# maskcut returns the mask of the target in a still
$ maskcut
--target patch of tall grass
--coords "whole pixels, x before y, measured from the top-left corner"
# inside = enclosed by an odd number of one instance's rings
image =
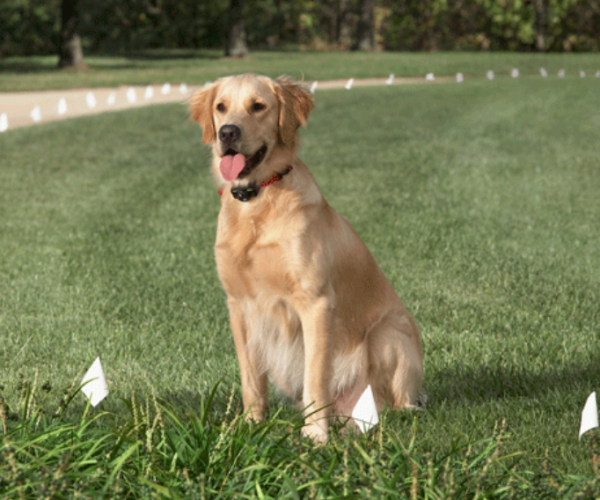
[[[514,439],[500,421],[489,437],[471,442],[458,437],[449,452],[422,451],[416,446],[421,411],[412,415],[412,430],[409,440],[403,441],[388,423],[388,413],[384,412],[379,426],[366,435],[353,435],[340,425],[334,426],[328,444],[316,444],[299,434],[304,421],[299,414],[279,410],[264,422],[245,422],[232,391],[225,411],[217,410],[214,405],[218,383],[202,402],[197,412],[184,411],[152,395],[140,399],[134,395],[121,401],[126,411],[116,413],[94,409],[81,403],[76,384],[56,392],[46,383],[39,388],[36,381],[20,383],[15,401],[0,400],[0,416],[3,434],[0,446],[0,496],[6,499],[96,499],[167,498],[171,499],[286,498],[404,498],[417,499],[466,498],[497,499],[519,498],[594,499],[600,494],[600,442],[598,433],[586,437],[594,474],[562,475],[546,464],[537,472],[519,466],[519,453],[505,453],[504,441]]]

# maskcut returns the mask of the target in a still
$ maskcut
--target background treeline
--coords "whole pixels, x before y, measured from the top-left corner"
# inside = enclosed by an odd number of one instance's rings
[[[375,48],[387,50],[496,50],[541,51],[598,51],[600,47],[600,0],[271,0],[245,0],[243,7],[247,43],[251,49],[358,49],[357,37],[366,20],[372,33]],[[109,53],[156,48],[218,48],[226,46],[231,0],[80,0],[80,30],[84,52]],[[56,54],[59,41],[61,0],[0,0],[0,56],[15,55]]]

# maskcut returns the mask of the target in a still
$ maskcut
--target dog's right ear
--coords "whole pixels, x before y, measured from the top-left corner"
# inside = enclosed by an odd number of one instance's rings
[[[213,118],[213,104],[217,92],[218,84],[214,83],[207,86],[193,95],[190,100],[189,109],[191,118],[198,123],[199,123],[203,130],[203,142],[207,144],[213,141],[215,137],[215,128]]]

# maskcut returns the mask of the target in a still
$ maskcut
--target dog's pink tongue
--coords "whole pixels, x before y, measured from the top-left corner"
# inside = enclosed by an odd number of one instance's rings
[[[230,182],[235,180],[239,175],[245,166],[245,157],[241,154],[237,154],[234,156],[228,155],[223,157],[220,163],[220,169],[221,173],[225,180]]]

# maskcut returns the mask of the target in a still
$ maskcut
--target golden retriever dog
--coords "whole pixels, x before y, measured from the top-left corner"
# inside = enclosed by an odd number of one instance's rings
[[[370,383],[379,411],[386,403],[393,408],[413,407],[422,383],[422,356],[419,330],[364,243],[348,222],[331,208],[324,198],[307,166],[296,156],[299,127],[305,123],[314,106],[311,94],[299,84],[283,77],[274,80],[253,73],[219,79],[194,94],[190,101],[191,118],[202,126],[204,143],[213,145],[212,172],[222,195],[215,248],[218,273],[227,297],[231,328],[240,367],[243,402],[248,419],[263,419],[267,408],[268,378],[305,408],[306,424],[302,433],[318,441],[327,440],[330,416],[348,418],[360,397]]]

